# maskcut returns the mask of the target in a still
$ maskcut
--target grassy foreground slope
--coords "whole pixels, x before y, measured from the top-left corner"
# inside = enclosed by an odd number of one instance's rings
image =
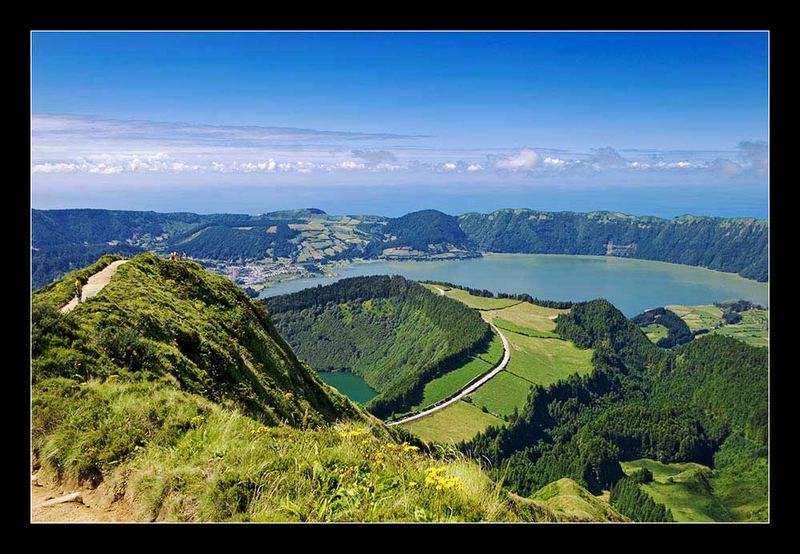
[[[455,452],[433,455],[402,430],[390,429],[317,379],[311,370],[300,363],[275,331],[260,304],[249,299],[238,287],[190,262],[169,262],[144,253],[124,264],[100,294],[63,316],[56,310],[66,299],[74,274],[33,295],[32,463],[41,480],[101,491],[108,504],[124,503],[131,520],[203,521],[256,520],[273,521],[482,521],[555,520],[557,516],[543,507],[514,501],[474,462]],[[106,257],[90,270],[94,272],[112,261]]]

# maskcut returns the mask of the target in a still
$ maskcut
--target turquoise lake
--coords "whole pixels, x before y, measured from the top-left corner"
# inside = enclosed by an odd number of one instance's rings
[[[319,285],[326,285],[346,277],[383,274],[399,275],[416,280],[438,280],[496,292],[525,293],[542,299],[575,301],[606,298],[630,318],[646,309],[672,304],[698,305],[733,299],[744,299],[768,306],[768,285],[743,278],[737,275],[677,264],[599,256],[581,256],[526,254],[486,254],[482,258],[448,261],[384,261],[356,263],[339,268],[336,276],[305,278],[281,282],[262,290],[261,297],[280,295]]]
[[[363,404],[375,397],[378,393],[373,389],[359,376],[355,374],[347,372],[336,372],[318,371],[317,376],[326,383],[334,387],[347,397],[356,402]]]

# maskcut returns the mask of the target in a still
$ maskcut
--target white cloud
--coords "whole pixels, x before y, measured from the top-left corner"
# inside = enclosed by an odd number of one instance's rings
[[[313,173],[356,182],[362,177],[393,174],[397,182],[433,175],[441,179],[454,179],[456,175],[470,174],[487,180],[513,178],[537,179],[558,178],[592,179],[605,172],[629,172],[638,181],[647,173],[669,172],[684,175],[704,171],[731,178],[766,175],[769,148],[763,142],[743,141],[733,148],[721,151],[699,151],[617,150],[607,147],[582,152],[538,146],[512,150],[496,148],[489,143],[482,148],[447,148],[424,141],[425,136],[328,131],[260,126],[227,126],[100,119],[80,116],[34,115],[32,122],[31,172],[39,179],[55,182],[59,174],[111,176],[133,173],[142,182],[158,182],[154,175],[236,175],[262,176]]]
[[[538,166],[541,158],[539,154],[534,150],[526,148],[513,155],[503,159],[497,160],[494,165],[497,169],[520,170],[529,170]]]
[[[567,166],[568,162],[559,158],[549,157],[544,157],[543,163],[545,166],[557,168]]]

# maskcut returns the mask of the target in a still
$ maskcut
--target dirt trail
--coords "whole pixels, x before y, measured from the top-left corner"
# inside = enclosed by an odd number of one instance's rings
[[[83,286],[81,299],[81,303],[95,296],[108,284],[120,265],[125,263],[129,260],[118,260],[113,262],[97,273],[89,277],[87,283]],[[60,309],[60,313],[67,313],[73,310],[78,304],[77,298],[73,298],[67,304]]]
[[[101,484],[96,490],[82,489],[68,489],[45,481],[37,485],[31,484],[31,522],[106,522],[135,521],[123,502],[114,502]],[[83,502],[68,502],[47,506],[41,506],[47,500],[69,494],[75,492],[81,492]]]

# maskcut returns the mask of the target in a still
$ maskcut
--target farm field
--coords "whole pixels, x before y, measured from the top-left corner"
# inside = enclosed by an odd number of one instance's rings
[[[711,332],[713,333],[731,336],[754,346],[760,346],[765,347],[769,345],[768,320],[768,312],[764,310],[749,310],[742,313],[742,321],[736,324],[726,325]]]
[[[503,420],[482,411],[477,407],[462,400],[428,416],[402,425],[402,426],[424,440],[429,442],[452,443],[469,439],[490,426],[504,424]]]
[[[673,312],[683,319],[692,331],[704,328],[711,328],[722,320],[722,310],[714,305],[684,306],[685,305],[668,305],[664,307]]]
[[[735,324],[723,324],[722,309],[712,305],[691,306],[671,305],[665,307],[680,316],[693,331],[703,328],[711,329],[709,334],[717,334],[730,336],[743,341],[754,346],[769,346],[768,317],[768,310],[753,309],[741,312],[742,321]],[[702,338],[703,334],[697,337]]]
[[[579,349],[572,342],[556,339],[532,337],[508,332],[506,336],[511,346],[511,356],[506,370],[534,384],[547,386],[574,373],[586,374],[592,371],[591,361],[592,353],[591,349]]]
[[[642,330],[651,341],[651,342],[656,343],[663,338],[666,338],[668,335],[668,330],[665,326],[660,324],[654,323],[642,328]]]
[[[663,504],[670,509],[675,521],[702,522],[729,520],[730,515],[713,493],[710,481],[711,469],[706,466],[695,463],[681,463],[665,464],[649,459],[641,459],[621,463],[624,472],[629,475],[634,469],[645,467],[653,473],[653,481],[639,486],[657,502]]]
[[[484,319],[489,318],[493,319],[498,318],[524,329],[530,329],[546,333],[552,331],[555,327],[555,318],[560,314],[568,312],[570,310],[549,308],[536,305],[525,302],[521,302],[503,309],[496,309],[484,313]]]
[[[506,371],[502,371],[495,377],[482,386],[469,397],[477,407],[485,408],[494,415],[503,416],[509,416],[517,409],[521,409],[527,399],[532,383]]]
[[[481,311],[482,318],[502,329],[510,345],[510,357],[507,367],[466,399],[431,415],[412,422],[404,426],[424,439],[451,442],[469,439],[490,425],[504,425],[506,417],[523,408],[531,387],[535,385],[547,386],[574,373],[584,374],[591,371],[592,350],[580,350],[572,342],[561,340],[554,332],[556,316],[569,311],[552,309],[510,299],[496,299],[473,296],[466,291],[425,283],[426,287],[438,294],[437,287],[445,291],[446,295]],[[426,406],[449,395],[458,388],[449,378],[456,379],[459,372],[470,373],[466,366],[433,381],[426,386],[424,400],[417,408]],[[496,338],[487,354],[479,356],[477,362],[483,360],[487,368],[493,367],[502,356],[502,343]],[[448,434],[448,426],[453,428],[452,434]]]

